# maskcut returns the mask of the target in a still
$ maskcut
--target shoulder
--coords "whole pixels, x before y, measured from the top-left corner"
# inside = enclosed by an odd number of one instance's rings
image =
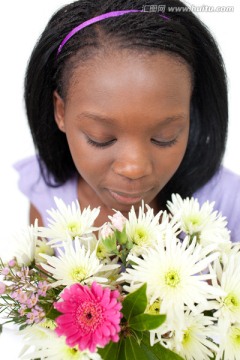
[[[45,182],[40,168],[39,163],[38,157],[36,155],[23,159],[19,161],[13,165],[19,176],[18,185],[21,192],[25,195],[38,211],[41,215],[45,226],[47,223],[47,214],[46,210],[56,207],[54,200],[55,196],[60,198],[66,203],[70,203],[77,199],[77,178],[71,179],[64,184],[60,186],[50,186]],[[44,167],[42,170],[47,171]],[[53,184],[54,182],[52,178]]]
[[[221,203],[226,201],[232,199],[233,200],[238,196],[240,196],[239,192],[240,190],[240,175],[236,174],[230,170],[222,166],[219,171],[201,188],[195,193],[199,198],[199,200],[212,198],[212,200]]]
[[[222,166],[219,171],[210,179],[210,181],[197,191],[193,196],[199,199],[200,204],[208,200],[215,203],[215,210],[219,211],[222,215],[226,217],[228,222],[228,227],[231,231],[233,241],[240,241],[240,221],[240,175],[236,174],[230,170]]]
[[[19,177],[18,184],[19,188],[25,195],[29,197],[36,192],[36,193],[40,192],[45,189],[44,188],[45,186],[43,178],[42,178],[38,160],[36,156],[30,156],[32,157],[25,158],[17,162],[13,165],[14,169],[18,172]],[[32,200],[31,198],[29,199]]]

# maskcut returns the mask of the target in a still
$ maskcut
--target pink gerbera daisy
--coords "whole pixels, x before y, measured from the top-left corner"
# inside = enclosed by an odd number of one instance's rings
[[[59,336],[63,335],[66,336],[66,343],[71,347],[78,345],[80,351],[88,349],[92,352],[95,352],[97,346],[103,347],[111,341],[115,342],[119,341],[120,321],[122,315],[120,311],[122,307],[121,303],[117,299],[120,295],[117,290],[112,291],[108,288],[104,288],[95,282],[91,286],[83,285],[76,283],[65,289],[61,295],[62,301],[54,303],[55,308],[62,313],[56,320],[57,326],[55,331]]]

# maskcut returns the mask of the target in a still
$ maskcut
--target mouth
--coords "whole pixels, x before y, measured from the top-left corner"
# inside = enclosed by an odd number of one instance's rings
[[[111,190],[109,190],[109,192],[112,198],[118,202],[124,204],[132,204],[139,203],[143,198],[146,193],[147,192],[139,193],[125,193],[117,191]]]

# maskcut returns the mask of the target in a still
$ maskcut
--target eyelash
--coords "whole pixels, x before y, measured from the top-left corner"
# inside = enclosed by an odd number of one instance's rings
[[[160,147],[167,148],[165,147],[170,147],[176,144],[178,139],[176,138],[174,139],[166,142],[162,142],[152,139],[151,138],[152,143]]]
[[[116,140],[114,139],[103,143],[99,143],[97,142],[92,140],[91,138],[87,137],[87,142],[91,145],[98,148],[104,148],[109,146],[115,142]]]
[[[116,139],[111,140],[103,143],[99,143],[95,141],[88,137],[87,136],[87,140],[88,144],[97,148],[105,148],[113,144],[116,140]],[[151,140],[154,145],[164,148],[170,147],[176,144],[177,142],[177,138],[176,138],[172,140],[167,142],[162,142],[152,139]]]

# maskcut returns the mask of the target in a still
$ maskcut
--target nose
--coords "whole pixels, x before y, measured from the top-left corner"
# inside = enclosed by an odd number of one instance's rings
[[[126,148],[118,154],[117,158],[113,161],[112,168],[115,173],[121,176],[132,180],[136,180],[150,175],[153,169],[151,156],[150,156],[145,147],[133,146],[133,145]]]

